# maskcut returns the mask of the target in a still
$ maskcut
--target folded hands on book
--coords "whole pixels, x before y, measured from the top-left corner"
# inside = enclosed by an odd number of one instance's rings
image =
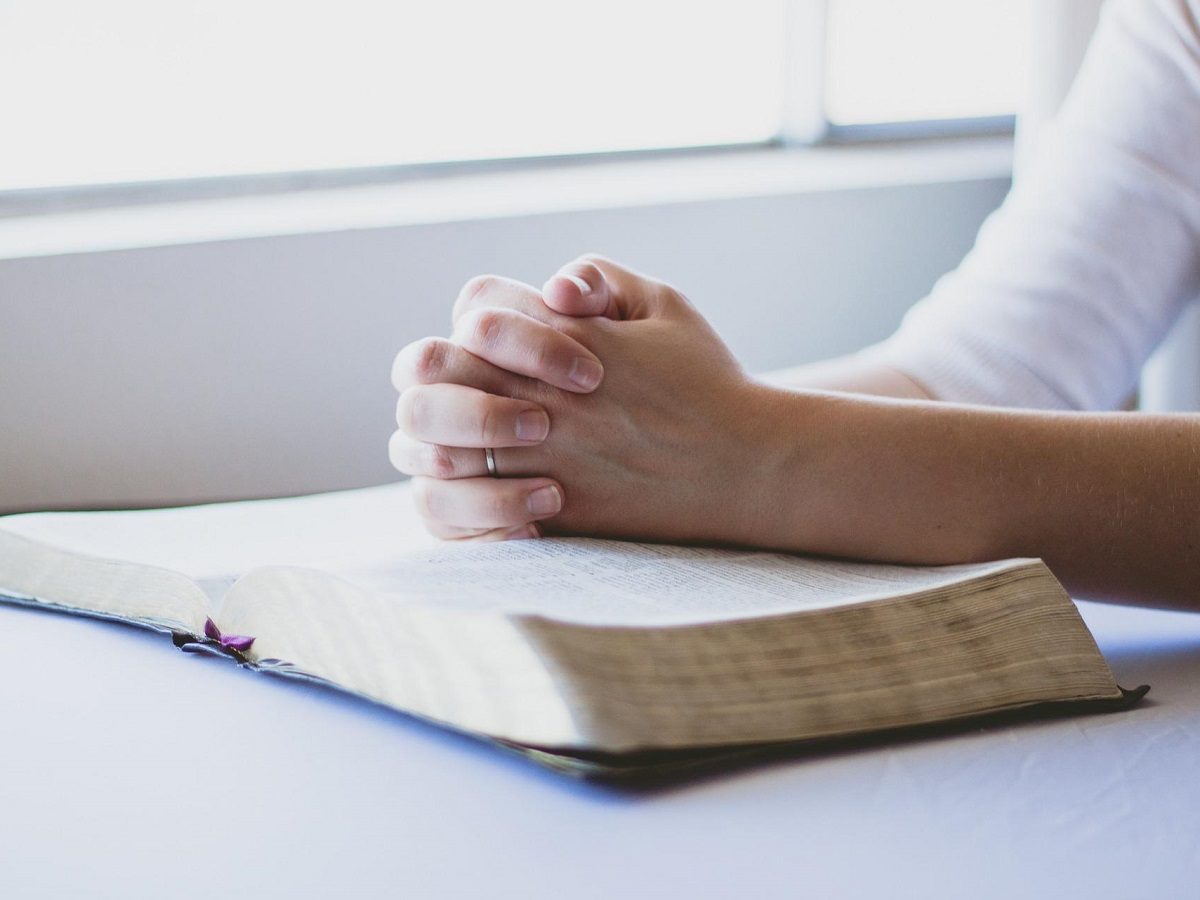
[[[592,259],[569,266],[542,291],[515,281],[490,276],[468,283],[456,304],[453,339],[424,339],[402,350],[393,370],[401,394],[390,455],[398,468],[416,477],[416,499],[432,530],[444,537],[532,537],[533,522],[552,533],[581,533],[662,540],[755,543],[754,519],[760,517],[769,487],[757,466],[746,465],[745,448],[764,454],[775,430],[772,417],[760,414],[775,391],[751,379],[698,311],[676,290],[605,260]],[[491,448],[500,479],[489,478],[484,448]]]
[[[789,373],[786,389],[750,378],[696,308],[674,288],[602,258],[587,257],[566,266],[541,289],[491,275],[470,281],[455,304],[453,337],[420,340],[400,352],[393,370],[400,396],[390,454],[398,469],[414,476],[414,497],[431,531],[443,538],[501,539],[552,534],[735,545],[908,564],[938,565],[1017,557],[1043,557],[1075,596],[1197,610],[1194,585],[1200,554],[1193,519],[1162,513],[1200,506],[1194,447],[1200,444],[1200,416],[1018,410],[938,402],[870,352]]]

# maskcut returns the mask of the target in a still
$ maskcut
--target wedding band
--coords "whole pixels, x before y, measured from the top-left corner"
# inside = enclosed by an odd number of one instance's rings
[[[494,455],[494,452],[492,448],[485,448],[485,457],[488,475],[491,477],[498,477],[498,472]]]

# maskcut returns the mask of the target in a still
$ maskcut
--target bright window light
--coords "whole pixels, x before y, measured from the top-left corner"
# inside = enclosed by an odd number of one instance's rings
[[[785,106],[790,120],[806,118],[795,98],[814,107],[808,121],[847,125],[1011,115],[1025,64],[1026,4],[970,0],[608,0],[602,5],[574,0],[41,0],[0,0],[0,191],[616,151],[760,143],[781,135]],[[824,97],[819,97],[818,55],[802,30],[786,37],[787,12],[825,43]]]
[[[834,125],[845,125],[1012,115],[1016,110],[1026,64],[1027,7],[1025,3],[968,0],[828,0],[825,103],[827,117]]]
[[[0,7],[0,190],[11,189],[617,150],[758,142],[777,134],[782,103],[782,0],[729,0],[699,4],[685,0],[607,0],[603,5],[565,0],[204,0],[4,0]]]

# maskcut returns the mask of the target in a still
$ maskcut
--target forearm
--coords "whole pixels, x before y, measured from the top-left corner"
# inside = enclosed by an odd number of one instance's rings
[[[771,390],[766,398],[767,418],[779,424],[766,438],[765,458],[754,465],[763,489],[752,543],[823,554],[933,564],[1018,556],[1042,556],[1075,595],[1200,610],[1200,417],[1026,412]]]

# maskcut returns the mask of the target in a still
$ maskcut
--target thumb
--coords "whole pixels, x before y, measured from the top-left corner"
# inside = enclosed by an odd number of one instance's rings
[[[543,286],[542,295],[547,306],[560,314],[577,317],[602,316],[611,319],[634,319],[646,317],[657,305],[656,300],[663,285],[596,254],[587,254],[565,265]]]
[[[549,308],[561,314],[576,317],[602,316],[612,319],[623,318],[613,295],[614,291],[597,263],[599,258],[592,255],[586,255],[570,262],[558,270],[542,287],[543,300]]]

